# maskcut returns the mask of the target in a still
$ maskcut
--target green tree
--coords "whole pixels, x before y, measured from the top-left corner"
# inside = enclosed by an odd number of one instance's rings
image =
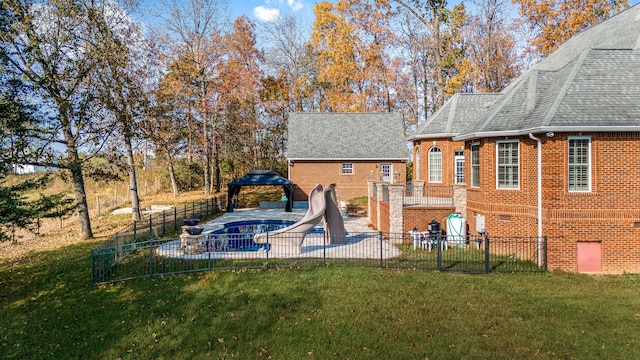
[[[93,238],[85,190],[83,169],[86,158],[80,155],[80,148],[84,153],[92,154],[103,146],[112,132],[112,125],[102,116],[96,93],[96,75],[102,70],[100,60],[105,54],[101,52],[100,42],[104,40],[98,26],[105,23],[110,14],[100,3],[69,0],[34,2],[30,0],[5,0],[0,3],[0,55],[7,63],[6,71],[14,76],[23,80],[31,91],[30,97],[39,102],[40,109],[49,116],[38,125],[40,137],[48,136],[38,143],[41,147],[32,153],[38,155],[33,162],[68,170],[71,176],[81,232],[84,238]],[[61,150],[54,148],[51,144],[56,144]]]
[[[6,175],[14,170],[13,167],[29,162],[31,155],[29,151],[30,143],[34,138],[33,133],[37,131],[37,122],[33,107],[20,103],[17,87],[19,82],[11,81],[15,84],[5,84],[7,90],[0,95],[0,226],[0,241],[11,239],[14,243],[18,241],[15,236],[15,229],[24,229],[37,232],[40,218],[59,217],[67,214],[75,208],[73,201],[63,193],[45,195],[41,193],[28,197],[24,194],[35,192],[45,187],[50,178],[50,174],[46,173],[37,177],[20,180],[16,183],[8,184],[5,180]]]

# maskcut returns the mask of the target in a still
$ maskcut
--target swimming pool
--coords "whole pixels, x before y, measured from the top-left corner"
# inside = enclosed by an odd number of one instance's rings
[[[222,224],[223,228],[214,229],[211,233],[212,240],[211,245],[214,251],[257,251],[262,249],[269,250],[269,244],[262,244],[258,245],[253,242],[253,235],[257,233],[272,232],[294,224],[297,221],[289,220],[247,220],[243,221],[239,221]],[[317,227],[308,232],[314,234],[321,234],[325,232],[321,227]]]

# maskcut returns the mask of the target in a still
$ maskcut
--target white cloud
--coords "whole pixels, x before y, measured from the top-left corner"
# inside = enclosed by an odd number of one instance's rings
[[[303,8],[303,2],[301,1],[291,0],[287,0],[287,3],[293,12],[300,10]]]
[[[255,8],[254,7],[253,13],[256,18],[260,20],[265,22],[269,22],[277,20],[280,16],[280,11],[279,9],[271,8],[267,8],[263,6],[259,6]]]

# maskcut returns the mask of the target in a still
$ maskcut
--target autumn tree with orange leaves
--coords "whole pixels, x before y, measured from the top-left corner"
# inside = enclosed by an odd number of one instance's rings
[[[317,18],[313,25],[311,44],[317,53],[317,81],[324,90],[325,102],[320,105],[320,111],[345,111],[349,112],[390,111],[395,108],[390,84],[395,76],[389,57],[385,51],[393,36],[389,28],[388,8],[385,1],[338,0],[334,3],[328,2],[320,2],[313,8]]]
[[[577,33],[601,22],[629,6],[628,0],[513,0],[514,4],[518,5],[522,23],[527,25],[532,34],[528,49],[538,61],[549,55],[567,40]]]

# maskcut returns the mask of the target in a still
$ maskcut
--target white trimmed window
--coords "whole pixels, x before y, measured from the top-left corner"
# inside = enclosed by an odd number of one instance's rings
[[[476,188],[480,187],[480,152],[479,154],[480,145],[476,143],[477,144],[471,144],[470,148],[471,156],[471,167],[470,171],[471,175],[471,187],[476,187]]]
[[[342,169],[341,174],[345,175],[349,175],[353,174],[353,163],[342,163]]]
[[[464,169],[465,165],[464,155],[464,151],[460,150],[456,150],[455,152],[454,161],[454,167],[455,171],[454,176],[455,183],[464,183],[465,179]]]
[[[442,182],[442,152],[439,147],[433,146],[429,151],[429,182]]]
[[[519,189],[519,141],[500,141],[496,143],[497,149],[497,189]]]
[[[591,138],[570,138],[568,140],[568,190],[571,192],[591,192]]]

